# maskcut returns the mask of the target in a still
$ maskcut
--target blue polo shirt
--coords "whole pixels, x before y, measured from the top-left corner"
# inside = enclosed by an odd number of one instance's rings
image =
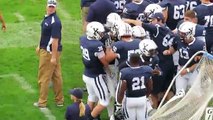
[[[41,24],[41,30],[40,47],[42,49],[44,49],[50,52],[52,51],[51,48],[52,43],[51,38],[56,38],[60,39],[58,41],[58,51],[62,51],[61,38],[61,31],[62,27],[61,22],[59,18],[56,14],[57,13],[54,13],[48,16],[45,16],[44,19]]]
[[[72,105],[68,106],[65,114],[65,119],[68,120],[87,120],[89,116],[91,111],[89,107],[89,105],[85,105],[85,109],[86,107],[85,112],[85,116],[81,117],[79,117],[80,110],[79,107],[79,103],[77,102],[73,103]]]
[[[116,12],[116,8],[114,4],[109,0],[97,0],[92,4],[91,5],[89,9],[87,19],[86,21],[89,22],[96,21],[101,23],[104,24],[106,23],[106,19],[108,15],[112,12]]]

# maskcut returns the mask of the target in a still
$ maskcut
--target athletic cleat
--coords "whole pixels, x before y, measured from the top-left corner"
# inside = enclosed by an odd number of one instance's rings
[[[45,109],[47,107],[45,106],[40,106],[38,102],[36,102],[32,104],[36,107],[37,107],[41,109]]]
[[[63,107],[64,106],[63,102],[62,104],[56,104],[57,107]]]

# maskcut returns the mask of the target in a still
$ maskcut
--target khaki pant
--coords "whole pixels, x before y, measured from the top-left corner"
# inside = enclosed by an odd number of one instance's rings
[[[60,58],[60,53],[59,51],[56,59],[58,64],[54,65],[50,62],[51,58],[52,55],[50,53],[43,49],[40,49],[39,54],[39,64],[38,77],[39,93],[39,102],[38,100],[39,106],[46,106],[47,102],[48,94],[49,84],[51,80],[53,84],[53,87],[55,96],[55,100],[56,104],[63,104],[64,100],[64,98],[62,90],[62,77],[61,73]]]

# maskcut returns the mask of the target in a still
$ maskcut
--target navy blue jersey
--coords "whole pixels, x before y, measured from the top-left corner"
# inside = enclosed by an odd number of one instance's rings
[[[96,1],[97,0],[81,0],[81,7],[89,7],[92,3]]]
[[[77,102],[73,103],[72,105],[68,106],[65,114],[65,119],[68,120],[87,120],[90,115],[91,111],[89,105],[85,105],[85,109],[86,107],[85,112],[85,116],[81,117],[79,117],[80,110],[79,107],[79,103]]]
[[[145,85],[150,79],[152,75],[152,68],[148,66],[142,66],[138,67],[131,67],[125,68],[120,71],[121,78],[119,79],[124,80],[126,80],[127,84],[126,97],[141,97],[146,95],[146,87]]]
[[[122,41],[118,41],[112,44],[112,48],[113,52],[117,54],[118,55],[118,59],[117,57],[119,65],[129,59],[130,55],[130,54],[135,53],[140,53],[139,46],[140,40],[133,40],[128,42]]]
[[[160,64],[168,62],[172,62],[173,64],[173,59],[172,55],[163,55],[163,51],[169,49],[169,46],[172,44],[175,37],[175,36],[170,29],[165,26],[161,26],[157,24],[155,25],[147,23],[143,23],[142,26],[145,30],[149,31],[150,35],[150,36],[154,41],[158,47],[157,50],[159,54],[158,55],[160,61],[159,62]]]
[[[185,0],[163,0],[160,4],[161,7],[164,8],[168,8],[168,17],[166,23],[168,27],[172,30],[174,30],[176,28],[178,21],[183,19],[184,17],[186,2]]]
[[[197,37],[201,36],[205,36],[206,30],[205,32],[205,27],[202,25],[197,24],[195,28],[195,35],[193,36]]]
[[[204,26],[206,29],[206,33],[209,34],[213,34],[213,3],[207,5],[205,4],[201,4],[197,6],[194,10],[197,14],[198,22],[198,24],[203,25],[204,25]]]
[[[159,0],[145,0],[151,3],[159,3]]]
[[[186,10],[192,10],[197,7],[197,6],[201,4],[201,1],[199,0],[186,0]]]
[[[194,10],[197,14],[198,22],[198,24],[203,25],[204,25],[206,32],[205,37],[207,47],[206,45],[206,47],[208,52],[212,52],[211,49],[211,48],[213,45],[213,39],[212,41],[213,35],[213,3],[209,3],[211,4],[201,4],[197,6]]]
[[[149,4],[150,3],[144,0],[141,4],[137,4],[132,2],[128,4],[126,4],[123,11],[122,18],[126,18],[138,20],[141,20],[141,16],[142,16],[144,11],[147,5],[148,6]]]
[[[85,75],[89,77],[95,77],[99,75],[100,74],[105,74],[105,72],[103,68],[103,64],[100,61],[97,55],[98,53],[103,52],[103,43],[101,41],[95,40],[89,40],[85,37],[87,36],[82,36],[80,39],[80,45],[82,52],[82,56],[84,67],[85,67],[84,74]]]
[[[40,44],[40,48],[45,49],[50,52],[52,47],[50,46],[52,45],[51,38],[56,38],[60,39],[58,41],[58,51],[62,51],[61,38],[61,31],[62,27],[61,22],[59,18],[56,14],[57,13],[54,13],[48,16],[45,16],[45,17],[41,24],[41,31],[42,29],[41,33]]]
[[[179,52],[179,64],[180,66],[184,66],[187,62],[195,53],[199,51],[204,50],[205,46],[205,45],[204,41],[197,38],[194,38],[194,41],[188,44],[187,44],[181,40],[180,39],[176,41],[175,41],[177,45],[177,48],[174,49],[177,49]],[[189,67],[197,62],[193,61],[187,66]]]
[[[141,65],[147,65],[151,67],[153,69],[155,69],[156,65],[160,64],[159,63],[159,58],[156,54],[156,56],[152,57],[141,56]]]
[[[116,12],[116,9],[114,4],[112,4],[114,3],[108,0],[96,0],[89,8],[87,19],[87,23],[88,22],[96,21],[101,23],[104,24],[106,23],[106,19],[108,15],[112,12]]]
[[[153,69],[155,69],[156,65],[160,64],[159,63],[159,59],[157,55],[153,57],[151,57],[141,56],[141,60],[139,64],[141,65],[139,66],[147,65],[151,67]],[[130,67],[130,65],[129,61],[124,62],[126,63],[123,62],[123,63],[119,65],[119,70],[120,70],[126,67]]]
[[[111,0],[114,4],[116,8],[116,13],[121,14],[123,11],[125,4],[127,4],[131,2],[131,0]]]

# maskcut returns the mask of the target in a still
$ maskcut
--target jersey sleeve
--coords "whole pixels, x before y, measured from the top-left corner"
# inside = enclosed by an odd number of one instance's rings
[[[117,54],[119,54],[122,50],[122,44],[121,46],[119,41],[117,42],[116,42],[112,44],[112,51]]]
[[[155,25],[148,23],[143,23],[142,26],[144,29],[150,32],[150,34],[156,36],[158,34],[159,30],[158,26],[156,25]]]
[[[149,66],[145,66],[147,67],[145,68],[146,70],[145,81],[147,84],[148,80],[152,79],[152,73],[153,69]]]
[[[59,21],[55,21],[52,25],[51,37],[54,38],[60,38],[61,34],[61,23]]]
[[[120,80],[126,80],[126,77],[125,68],[121,70],[120,73]]]
[[[176,36],[175,34],[174,39],[171,45],[176,51],[177,49],[178,45],[178,41],[179,43],[181,41],[179,36],[177,34]]]
[[[198,48],[197,46],[197,51],[201,51],[205,50],[205,44],[203,40],[202,39],[198,39],[199,41]]]
[[[98,43],[94,53],[96,57],[100,58],[99,59],[105,56],[103,44],[100,42],[99,45]]]
[[[164,0],[158,4],[164,9],[168,7],[168,1],[166,0]]]

